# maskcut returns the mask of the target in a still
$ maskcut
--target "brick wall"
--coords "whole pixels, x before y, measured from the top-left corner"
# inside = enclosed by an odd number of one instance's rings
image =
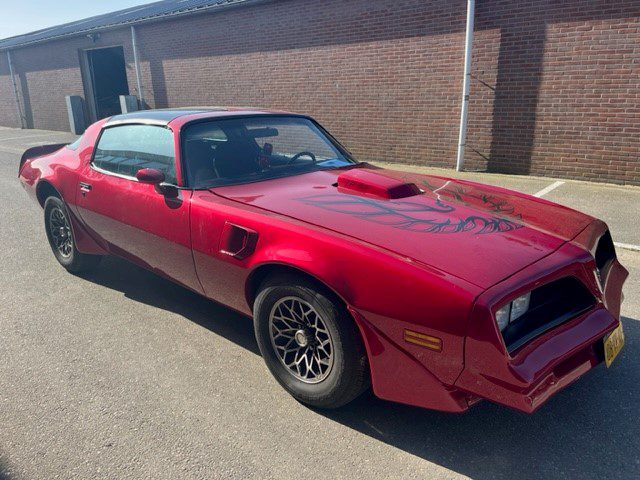
[[[473,70],[474,76],[471,95],[469,151],[465,157],[470,167],[492,171],[555,176],[640,185],[640,3],[636,0],[519,2],[503,1],[478,2],[477,29],[488,42],[474,42]]]
[[[0,56],[0,125],[5,126],[19,126],[19,119],[16,106],[12,83],[9,74],[9,69],[6,55],[4,52]]]
[[[333,132],[358,158],[454,167],[457,147],[466,3],[462,0],[349,0],[283,0],[137,26],[144,98],[150,107],[197,105],[250,105],[310,113]],[[527,2],[477,0],[467,158],[468,168],[640,184],[640,2],[631,0],[596,1],[592,0],[539,1]],[[79,64],[79,50],[96,46],[124,45],[131,93],[135,93],[135,76],[128,28],[103,33],[95,45],[84,36],[18,49],[12,54],[30,127],[68,130],[64,94],[84,95]],[[17,116],[5,65],[0,58],[0,125],[16,125]]]
[[[80,50],[97,47],[119,45],[124,47],[125,55],[130,61],[127,66],[127,73],[130,89],[135,93],[135,73],[133,65],[130,36],[128,30],[103,32],[99,41],[95,43],[85,36],[74,37],[69,39],[48,42],[12,50],[11,57],[23,115],[27,128],[35,128],[68,131],[70,130],[65,100],[66,95],[77,95],[85,97],[85,93],[80,64]],[[0,63],[0,115],[1,125],[19,127],[20,125],[15,99],[6,65],[6,55],[4,51]]]

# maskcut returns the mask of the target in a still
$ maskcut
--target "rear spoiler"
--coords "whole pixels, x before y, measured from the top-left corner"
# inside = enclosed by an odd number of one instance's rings
[[[37,146],[27,149],[23,154],[20,161],[19,168],[19,175],[24,164],[27,160],[32,159],[46,155],[50,154],[69,144],[68,143],[64,143],[62,144],[53,144]]]

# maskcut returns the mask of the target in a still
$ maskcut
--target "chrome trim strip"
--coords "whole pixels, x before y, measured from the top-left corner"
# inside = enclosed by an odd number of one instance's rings
[[[95,171],[102,174],[106,175],[120,178],[140,183],[138,179],[135,177],[109,171],[96,166],[91,161],[90,168]],[[159,185],[164,186],[169,186],[174,187],[180,190],[190,190],[190,189],[183,187],[178,186],[174,184],[164,182]]]

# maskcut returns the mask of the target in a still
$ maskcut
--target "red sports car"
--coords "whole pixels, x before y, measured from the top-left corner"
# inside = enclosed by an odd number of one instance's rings
[[[370,386],[379,398],[450,412],[462,412],[482,398],[531,413],[551,396],[603,361],[608,366],[623,346],[624,338],[619,318],[623,284],[629,272],[618,262],[610,233],[603,222],[573,210],[520,193],[460,180],[386,170],[358,161],[311,117],[289,113],[227,108],[194,108],[147,111],[115,116],[95,123],[73,144],[37,147],[24,152],[18,174],[26,190],[44,209],[45,229],[55,257],[68,271],[77,272],[97,266],[103,255],[118,255],[214,300],[253,317],[257,341],[264,360],[277,381],[296,399],[315,407],[339,407],[353,399]]]

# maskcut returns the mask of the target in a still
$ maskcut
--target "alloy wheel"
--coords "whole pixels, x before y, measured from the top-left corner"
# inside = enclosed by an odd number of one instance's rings
[[[55,207],[50,210],[49,217],[49,229],[55,248],[63,258],[68,258],[71,256],[73,249],[73,239],[70,224],[66,214],[60,207]]]
[[[306,383],[318,383],[324,380],[331,371],[334,359],[334,351],[333,340],[327,327],[319,313],[307,302],[298,297],[286,297],[278,300],[271,309],[269,320],[269,330],[272,345],[282,365],[297,379]]]

